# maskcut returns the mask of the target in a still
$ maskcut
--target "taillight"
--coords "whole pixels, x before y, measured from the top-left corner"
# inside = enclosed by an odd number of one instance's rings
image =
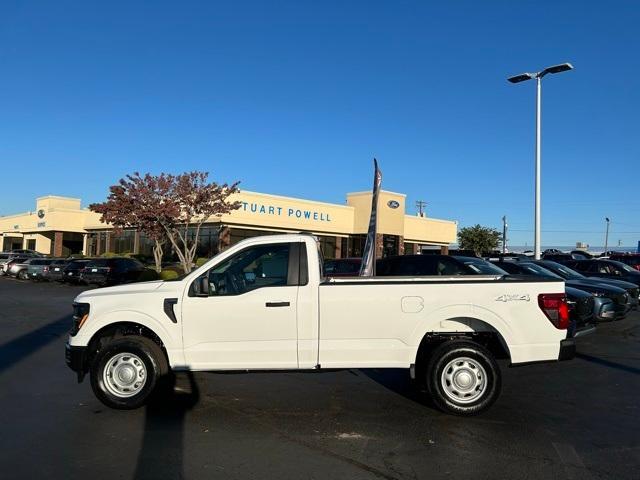
[[[538,299],[538,303],[540,308],[546,316],[557,329],[567,329],[569,326],[569,310],[565,294],[561,293],[556,293],[552,294],[539,294]]]
[[[49,267],[48,266],[44,266],[43,268],[43,272],[47,272],[49,271]]]

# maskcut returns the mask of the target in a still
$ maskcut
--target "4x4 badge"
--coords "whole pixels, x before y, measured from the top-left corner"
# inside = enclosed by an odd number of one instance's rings
[[[527,294],[505,294],[500,296],[495,299],[497,301],[507,302],[512,301],[530,301],[530,296]]]

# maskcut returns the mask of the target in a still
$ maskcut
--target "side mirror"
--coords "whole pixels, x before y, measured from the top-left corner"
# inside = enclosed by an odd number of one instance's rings
[[[194,283],[194,290],[195,296],[200,297],[209,297],[209,281],[208,276],[204,276],[198,277]]]

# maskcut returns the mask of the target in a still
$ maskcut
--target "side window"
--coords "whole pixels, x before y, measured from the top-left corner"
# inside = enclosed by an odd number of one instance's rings
[[[603,262],[597,262],[597,272],[600,273],[606,274],[610,274],[614,273],[608,264],[607,264]]]
[[[598,262],[586,261],[579,261],[572,265],[569,265],[569,267],[581,272],[593,272],[597,270],[595,270],[596,264]]]
[[[248,248],[236,254],[222,263],[209,270],[209,287],[211,296],[231,295],[239,295],[260,288],[267,287],[286,286],[288,277],[290,244],[283,243],[281,244],[262,245]]]

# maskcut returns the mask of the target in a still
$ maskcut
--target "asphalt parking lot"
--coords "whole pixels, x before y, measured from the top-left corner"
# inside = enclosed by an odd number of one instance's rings
[[[640,314],[636,312],[625,320],[601,326],[595,334],[579,339],[577,358],[568,362],[504,369],[503,395],[489,412],[476,418],[458,418],[439,413],[411,388],[406,371],[359,370],[312,373],[195,374],[179,376],[173,398],[132,412],[108,410],[93,396],[88,381],[79,385],[64,363],[64,345],[70,322],[70,302],[84,288],[0,278],[0,478],[129,479],[158,478],[352,479],[487,478],[640,479]]]

